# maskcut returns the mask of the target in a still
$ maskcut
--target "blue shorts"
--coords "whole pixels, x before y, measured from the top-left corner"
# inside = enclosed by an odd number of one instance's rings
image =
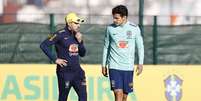
[[[122,89],[124,93],[129,94],[127,93],[133,92],[133,71],[126,71],[111,69],[109,69],[109,75],[111,87],[111,90],[120,89]]]

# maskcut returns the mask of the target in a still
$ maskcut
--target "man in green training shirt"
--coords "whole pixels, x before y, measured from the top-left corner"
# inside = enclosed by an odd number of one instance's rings
[[[115,101],[127,101],[127,97],[129,93],[133,92],[133,76],[134,68],[135,50],[135,46],[137,46],[139,60],[138,65],[136,71],[137,71],[137,75],[140,75],[143,69],[144,53],[144,48],[143,41],[140,30],[138,26],[132,23],[127,20],[128,14],[127,6],[119,5],[112,9],[113,20],[113,24],[107,26],[106,32],[104,40],[103,60],[102,63],[102,73],[105,77],[106,76],[108,75],[107,70],[107,66],[109,69],[109,75],[111,87],[111,89],[114,93],[115,99]]]

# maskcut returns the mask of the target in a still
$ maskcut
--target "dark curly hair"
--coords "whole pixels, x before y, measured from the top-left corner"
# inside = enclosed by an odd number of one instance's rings
[[[119,5],[117,6],[112,9],[112,13],[113,15],[116,14],[120,14],[121,17],[126,16],[127,18],[128,14],[128,10],[126,6],[122,5]]]

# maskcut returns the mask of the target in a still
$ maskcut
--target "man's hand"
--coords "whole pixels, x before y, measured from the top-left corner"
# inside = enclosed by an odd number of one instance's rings
[[[82,33],[78,32],[75,34],[75,36],[79,43],[81,43],[82,39]]]
[[[143,65],[141,64],[140,63],[137,67],[136,72],[137,72],[137,76],[138,76],[142,73],[143,69]]]
[[[103,76],[108,77],[108,76],[107,68],[106,67],[102,67],[102,72]]]
[[[66,66],[67,66],[67,62],[69,61],[62,59],[57,58],[59,59],[56,59],[55,63],[61,66],[61,67]]]

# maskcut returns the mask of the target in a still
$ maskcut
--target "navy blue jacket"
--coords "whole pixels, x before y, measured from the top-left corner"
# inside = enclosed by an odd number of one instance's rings
[[[64,59],[68,61],[67,64],[67,66],[61,67],[57,63],[57,71],[68,70],[74,70],[81,69],[80,67],[79,56],[83,57],[85,55],[86,51],[85,46],[84,48],[83,40],[80,44],[75,37],[75,35],[65,27],[65,28],[58,31],[51,35],[52,36],[48,38],[41,43],[40,47],[43,51],[49,58],[50,59],[55,62],[57,58]],[[55,45],[56,53],[57,57],[54,55],[49,47],[49,46],[54,45]]]

